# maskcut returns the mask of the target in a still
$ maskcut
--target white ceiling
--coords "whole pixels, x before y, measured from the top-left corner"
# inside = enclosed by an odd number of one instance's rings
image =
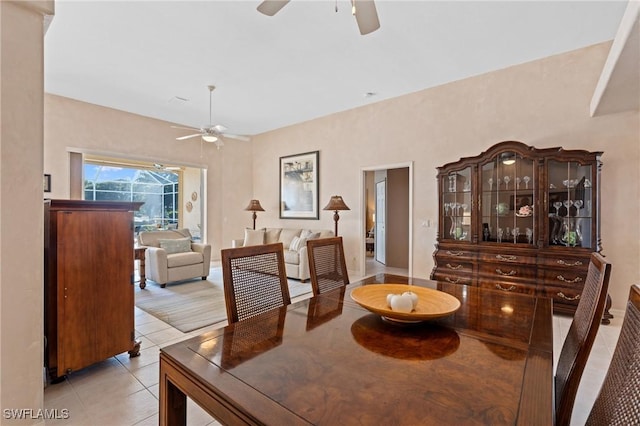
[[[472,76],[613,39],[626,7],[627,1],[406,1],[376,0],[381,29],[363,37],[359,33],[347,0],[334,0],[293,0],[272,18],[255,11],[260,0],[210,1],[80,1],[56,0],[56,13],[45,37],[45,92],[198,128],[209,123],[209,83],[218,86],[213,93],[213,124],[224,124],[231,133],[252,135]],[[366,98],[367,91],[377,94]]]

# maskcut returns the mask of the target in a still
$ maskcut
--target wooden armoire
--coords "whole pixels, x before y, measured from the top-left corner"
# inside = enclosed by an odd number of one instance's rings
[[[86,201],[80,200],[44,200],[44,240],[45,352],[45,363],[52,381],[57,381],[69,373],[124,352],[129,352],[130,356],[139,356],[139,346],[134,333],[134,290],[133,286],[134,260],[133,212],[144,203],[137,202]]]

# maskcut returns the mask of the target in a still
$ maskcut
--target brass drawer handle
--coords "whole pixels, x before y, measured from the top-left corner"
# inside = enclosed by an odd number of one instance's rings
[[[500,275],[505,276],[513,276],[517,274],[517,271],[513,270],[507,273],[502,271],[502,270],[498,268],[498,269],[494,270]]]
[[[449,263],[446,264],[446,265],[449,269],[456,270],[463,268],[463,265],[461,264],[455,265],[457,266],[452,265]]]
[[[517,256],[509,255],[503,256],[505,255],[496,255],[496,257],[498,260],[509,261],[513,261],[517,260]]]
[[[446,277],[445,276],[445,280],[450,283],[456,284],[460,282],[460,278],[456,278],[455,280],[450,279],[452,278]]]
[[[580,298],[580,294],[579,294],[574,297],[569,297],[565,296],[562,292],[558,292],[557,295],[559,297],[566,300],[571,301],[579,300]]]
[[[455,256],[460,256],[464,255],[464,252],[462,251],[448,251],[446,252],[448,255]]]
[[[500,285],[501,284],[495,284],[496,288],[503,291],[512,291],[516,289],[516,286],[512,285],[508,288],[505,288]]]
[[[580,266],[584,264],[580,261],[570,262],[566,262],[563,260],[557,260],[557,263],[564,266]]]
[[[556,278],[560,281],[568,283],[577,283],[582,281],[582,279],[581,277],[577,277],[573,279],[567,279],[562,276],[563,275],[558,275]]]

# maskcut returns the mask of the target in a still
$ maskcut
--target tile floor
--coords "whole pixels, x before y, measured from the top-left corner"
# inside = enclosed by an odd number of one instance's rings
[[[45,409],[69,409],[69,419],[47,420],[45,424],[50,425],[142,426],[158,424],[159,363],[158,352],[159,348],[225,325],[227,321],[189,333],[183,333],[143,311],[135,308],[135,327],[138,338],[142,339],[141,356],[131,359],[126,352],[69,375],[62,383],[46,386],[44,394]],[[582,380],[574,410],[572,425],[583,425],[605,375],[619,334],[623,312],[615,311],[611,325],[600,327],[598,335]],[[554,321],[554,353],[557,361],[561,347],[571,322],[571,318],[555,316]],[[197,405],[188,400],[188,425],[193,426],[219,424]]]

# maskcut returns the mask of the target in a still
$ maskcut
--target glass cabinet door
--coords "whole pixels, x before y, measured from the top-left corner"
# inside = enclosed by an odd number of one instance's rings
[[[536,186],[537,178],[533,160],[526,158],[515,152],[505,152],[498,155],[488,163],[483,164],[480,171],[481,175],[479,186],[481,193],[482,228],[481,237],[482,241],[487,242],[522,244],[535,244],[537,231],[535,227],[535,218],[537,213],[534,208],[536,204]]]
[[[560,245],[570,247],[585,247],[589,248],[593,246],[592,227],[593,215],[592,211],[593,205],[592,183],[593,179],[593,165],[582,165],[576,162],[566,162],[552,160],[548,161],[548,187],[547,192],[549,225],[549,245]]]
[[[471,168],[469,167],[458,171],[452,172],[442,178],[443,210],[443,215],[444,219],[443,228],[443,238],[448,239],[467,241],[471,241],[471,207],[472,203],[471,182]]]

